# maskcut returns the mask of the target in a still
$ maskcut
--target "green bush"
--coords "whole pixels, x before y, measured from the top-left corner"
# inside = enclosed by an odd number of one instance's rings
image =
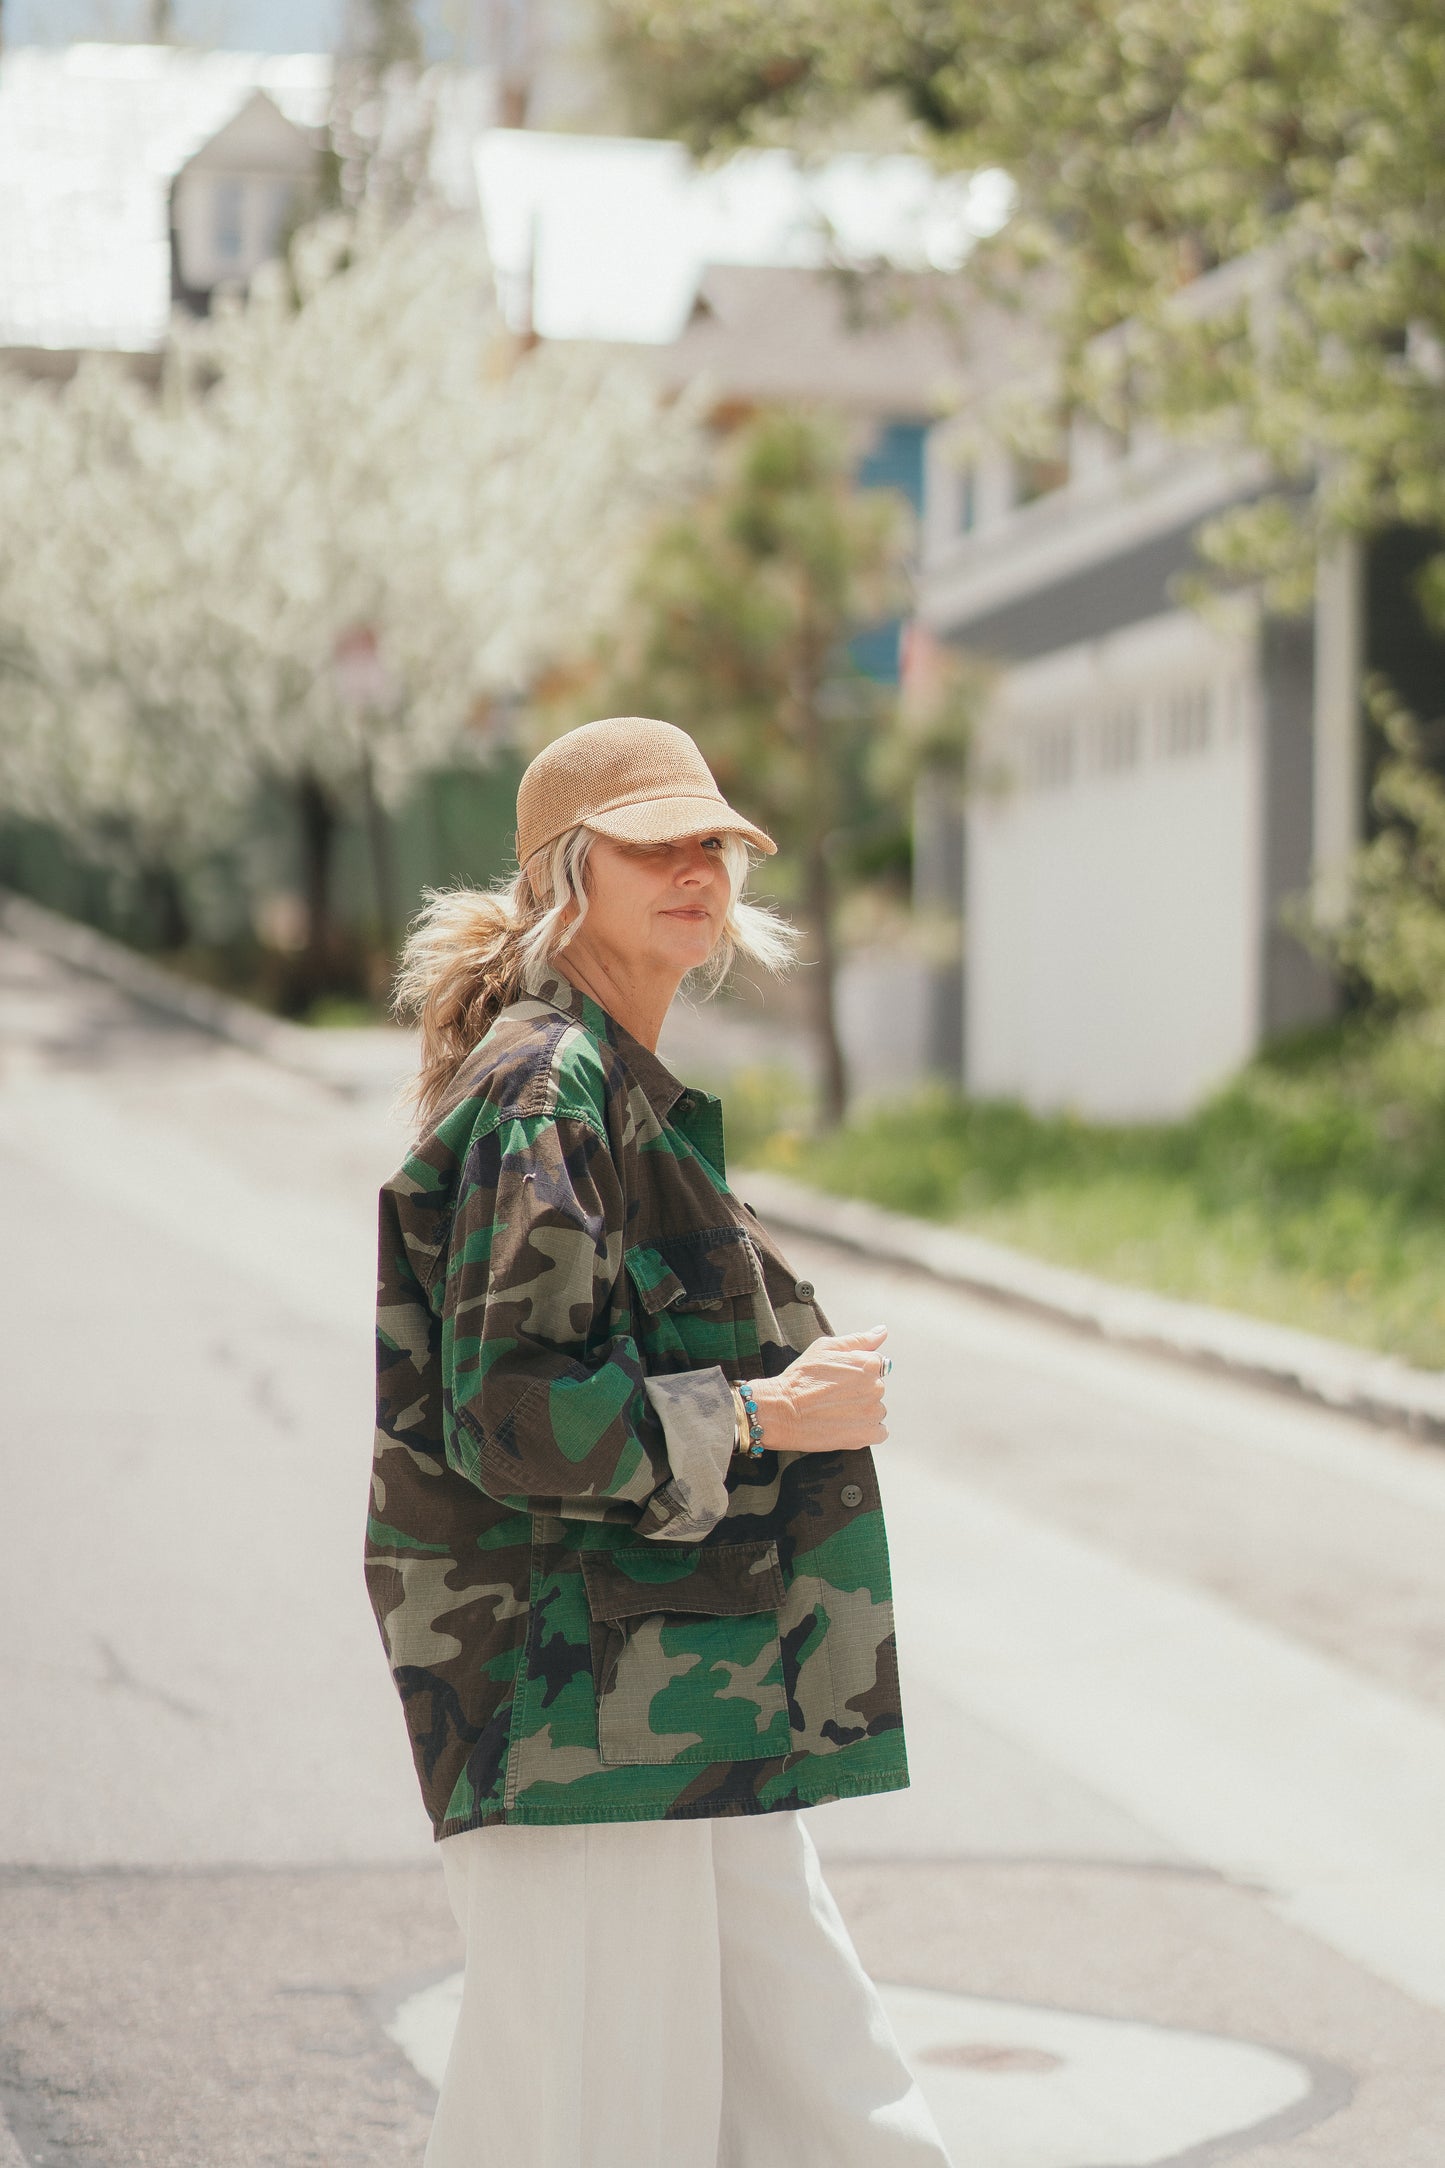
[[[1430,1366],[1445,1366],[1445,1022],[1427,1014],[1389,1026],[1357,1024],[1303,1036],[1259,1059],[1185,1122],[1115,1126],[1033,1115],[1015,1104],[968,1101],[941,1091],[924,1092],[903,1109],[862,1113],[828,1136],[810,1137],[795,1106],[767,1125],[766,1096],[755,1082],[736,1123],[733,1092],[727,1093],[733,1158],[779,1167],[826,1189],[972,1229],[1061,1262],[1171,1294],[1236,1308],[1392,1352]]]

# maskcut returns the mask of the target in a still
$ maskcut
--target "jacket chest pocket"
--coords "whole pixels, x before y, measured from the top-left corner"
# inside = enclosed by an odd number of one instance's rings
[[[792,1734],[783,1679],[778,1613],[785,1591],[775,1542],[755,1540],[703,1547],[659,1546],[581,1552],[597,1699],[599,1759],[605,1764],[704,1763],[767,1758],[788,1752]]]
[[[650,1364],[671,1368],[734,1362],[757,1350],[754,1308],[763,1278],[748,1230],[734,1225],[634,1245],[624,1253],[640,1345]]]

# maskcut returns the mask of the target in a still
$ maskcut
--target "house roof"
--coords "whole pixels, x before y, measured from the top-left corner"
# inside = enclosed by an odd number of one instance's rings
[[[478,191],[504,307],[546,339],[602,339],[660,346],[678,340],[687,327],[704,267],[715,263],[815,269],[837,255],[921,270],[951,268],[963,259],[976,235],[999,224],[1007,206],[1006,186],[997,175],[939,176],[920,158],[845,156],[808,167],[783,150],[745,151],[716,166],[698,168],[678,143],[492,128],[476,144]]]
[[[752,403],[820,398],[858,413],[927,419],[955,405],[965,385],[960,281],[940,274],[878,273],[856,283],[835,270],[713,264],[702,272],[689,322],[677,340],[657,353],[654,366],[669,389],[705,376],[720,399]]]
[[[727,266],[814,273],[836,255],[932,271],[957,263],[1003,212],[998,176],[938,176],[919,158],[842,156],[808,168],[782,150],[744,152],[715,167],[697,168],[679,144],[493,128],[494,80],[484,71],[442,72],[429,87],[437,102],[432,173],[449,201],[481,206],[504,309],[547,338],[603,339],[659,347],[673,343],[739,381],[740,396],[809,387],[831,342],[840,396],[861,407],[897,406],[886,383],[907,384],[909,401],[925,411],[948,363],[938,326],[892,324],[843,340],[841,290],[802,275],[773,284],[786,299],[785,321],[770,321],[764,280],[727,280]],[[155,351],[163,343],[171,308],[169,190],[179,170],[249,114],[250,124],[316,128],[325,118],[334,64],[327,55],[267,55],[100,43],[57,48],[17,47],[0,58],[0,349]],[[705,269],[703,315],[692,320]]]
[[[254,89],[234,114],[183,164],[182,172],[212,168],[228,173],[239,165],[252,170],[300,174],[312,172],[320,140],[318,131],[302,127],[286,117],[266,90]]]

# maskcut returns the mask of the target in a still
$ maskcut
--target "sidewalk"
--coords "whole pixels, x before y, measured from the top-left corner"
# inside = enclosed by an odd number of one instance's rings
[[[1034,1313],[1117,1344],[1266,1385],[1423,1439],[1445,1440],[1445,1375],[1288,1327],[1123,1286],[1053,1265],[988,1240],[858,1201],[832,1197],[770,1170],[737,1171],[734,1181],[769,1222]],[[0,928],[80,971],[107,980],[136,998],[352,1098],[394,1097],[415,1063],[415,1034],[385,1027],[314,1030],[268,1016],[247,1003],[189,983],[96,932],[18,897],[0,892]],[[676,1061],[694,1059],[705,1037],[710,1067],[723,1072],[765,1057],[758,1026],[711,1009],[690,1012],[668,1027]],[[738,1033],[748,1036],[736,1049],[718,1042]]]
[[[87,975],[101,979],[150,1008],[252,1052],[273,1063],[353,1097],[389,1096],[400,1087],[415,1065],[415,1034],[383,1026],[309,1028],[271,1015],[248,1002],[184,978],[92,928],[0,888],[0,931]]]

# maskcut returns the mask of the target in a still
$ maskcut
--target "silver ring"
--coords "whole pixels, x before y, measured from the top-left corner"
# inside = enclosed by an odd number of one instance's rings
[[[880,1378],[886,1378],[891,1372],[893,1365],[891,1357],[880,1355]]]

